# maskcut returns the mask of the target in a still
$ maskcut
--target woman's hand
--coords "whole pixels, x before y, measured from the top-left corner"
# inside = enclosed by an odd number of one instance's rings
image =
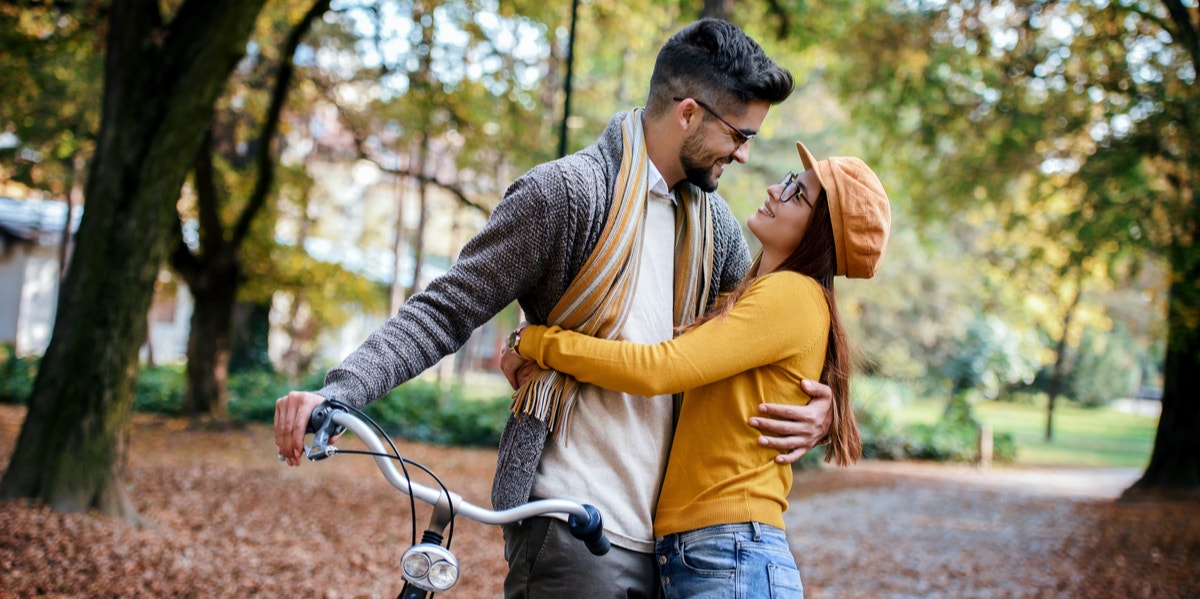
[[[759,411],[766,417],[751,417],[747,423],[763,433],[758,439],[759,445],[776,449],[781,452],[774,460],[780,464],[792,464],[827,437],[832,424],[832,390],[828,386],[815,381],[805,380],[801,382],[804,391],[810,395],[811,401],[806,405],[760,404]]]

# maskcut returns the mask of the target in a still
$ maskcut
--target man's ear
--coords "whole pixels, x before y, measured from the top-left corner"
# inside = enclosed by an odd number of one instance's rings
[[[699,106],[691,98],[687,98],[676,104],[673,115],[682,133],[688,133],[703,120],[699,114]]]

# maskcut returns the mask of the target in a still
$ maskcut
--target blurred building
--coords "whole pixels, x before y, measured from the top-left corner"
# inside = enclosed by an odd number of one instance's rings
[[[41,354],[48,346],[54,322],[62,257],[60,248],[64,238],[68,211],[66,202],[46,200],[22,200],[0,197],[0,344],[12,344],[20,355]],[[79,225],[78,210],[72,219],[70,231],[73,236]]]
[[[66,202],[50,200],[22,200],[0,197],[0,344],[13,345],[19,355],[42,355],[50,342],[56,311],[63,253],[60,249],[64,239],[72,239],[78,228],[82,210],[76,210],[71,219],[71,237],[63,236],[68,212]],[[185,360],[193,301],[185,283],[165,269],[160,272],[148,318],[148,339],[139,352],[144,362],[177,363]],[[389,282],[393,270],[387,266],[394,258],[388,251],[363,250],[313,237],[306,241],[304,250],[316,259],[339,263],[351,271],[380,282]],[[321,332],[317,364],[335,363],[346,356],[386,319],[387,314],[360,313],[338,329]],[[474,333],[466,348],[456,356],[459,369],[496,371],[503,335],[494,323],[489,323]],[[424,288],[431,280],[445,272],[445,265],[425,261],[420,272],[418,289]],[[411,259],[404,255],[397,273],[406,286],[411,283],[414,271]],[[285,342],[277,331],[271,335],[272,358],[277,359]],[[452,357],[443,363],[443,369],[455,362]]]

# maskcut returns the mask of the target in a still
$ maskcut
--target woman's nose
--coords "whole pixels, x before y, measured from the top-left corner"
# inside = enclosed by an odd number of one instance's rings
[[[774,201],[778,202],[783,186],[784,185],[777,184],[768,186],[767,191],[769,198]]]

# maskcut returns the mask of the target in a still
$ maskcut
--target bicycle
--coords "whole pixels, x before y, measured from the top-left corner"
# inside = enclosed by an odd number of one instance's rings
[[[413,544],[401,556],[401,573],[405,581],[398,599],[425,599],[450,589],[458,582],[460,572],[458,560],[450,550],[456,515],[484,524],[502,525],[533,517],[554,514],[566,514],[572,535],[581,540],[593,555],[605,555],[611,546],[603,531],[601,514],[594,506],[561,499],[542,499],[506,510],[495,511],[472,504],[449,490],[429,468],[401,456],[395,445],[380,426],[356,408],[334,400],[326,400],[313,411],[307,430],[314,435],[312,444],[304,448],[309,461],[320,461],[341,453],[372,456],[384,477],[393,487],[409,496],[413,515]],[[415,500],[420,500],[434,507],[428,526],[417,543]],[[366,451],[340,449],[331,442],[348,429],[368,447]],[[407,466],[417,467],[435,480],[438,488],[433,488],[411,481]]]

